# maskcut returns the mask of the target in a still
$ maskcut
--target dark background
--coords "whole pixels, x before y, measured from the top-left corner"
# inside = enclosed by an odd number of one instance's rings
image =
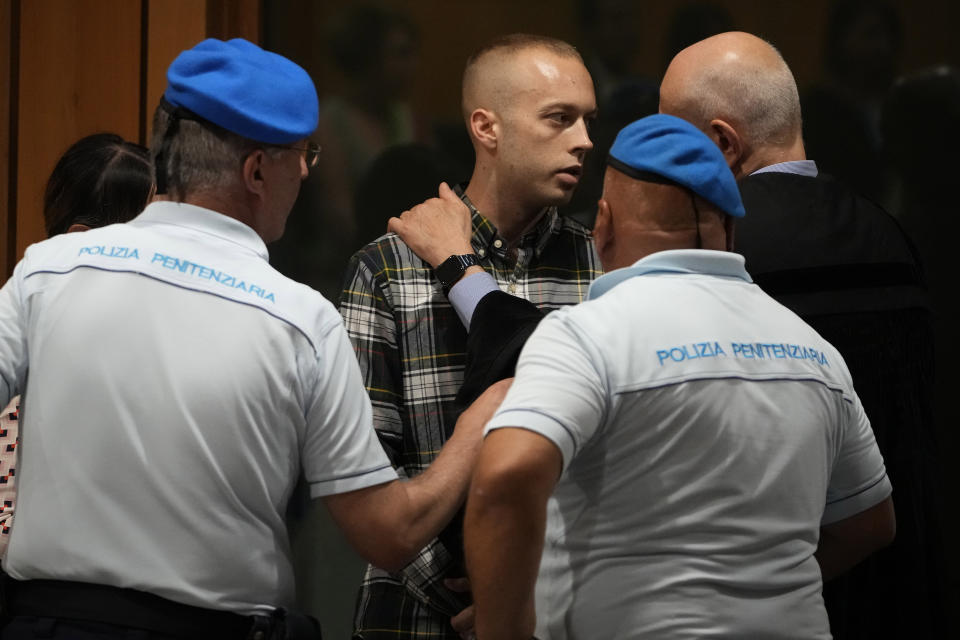
[[[344,37],[344,17],[363,3],[289,0],[263,3],[263,45],[295,60],[310,72],[325,105],[333,98],[354,99],[363,115],[387,132],[382,140],[357,142],[369,157],[355,168],[355,175],[313,171],[290,220],[285,239],[271,248],[272,262],[288,275],[308,283],[335,301],[348,255],[383,231],[388,217],[431,195],[439,179],[456,181],[468,178],[472,156],[459,112],[461,70],[469,53],[494,36],[514,32],[548,34],[578,46],[600,86],[601,124],[595,131],[594,163],[598,167],[615,128],[656,108],[656,87],[670,58],[682,46],[721,30],[744,30],[765,38],[780,50],[801,87],[808,155],[825,171],[853,185],[897,216],[919,248],[927,273],[937,334],[937,456],[947,614],[954,629],[960,629],[960,561],[952,543],[960,534],[954,503],[958,485],[953,469],[958,443],[950,366],[956,355],[955,316],[949,299],[956,270],[950,255],[959,213],[951,193],[960,125],[960,91],[958,87],[960,3],[943,0],[902,0],[895,2],[846,2],[857,17],[837,27],[836,2],[829,0],[606,1],[544,0],[395,0],[376,3],[401,20],[402,41],[377,50],[380,31],[370,22],[347,29],[347,55],[366,60],[366,66],[336,64],[330,43]],[[320,615],[332,639],[346,636],[361,564],[315,505],[297,514],[294,538],[303,607]],[[565,212],[589,220],[600,185],[586,176],[575,201]],[[323,126],[317,136],[338,168],[357,162],[355,158],[341,157]],[[399,129],[384,114],[396,106],[409,120]],[[902,77],[928,88],[905,92]],[[332,203],[336,189],[350,196],[349,202]],[[605,74],[596,61],[604,55],[613,61]],[[421,148],[396,150],[400,143],[420,143]],[[604,96],[616,84],[619,98]],[[333,126],[334,134],[344,134],[342,122]],[[388,148],[396,152],[375,163]]]

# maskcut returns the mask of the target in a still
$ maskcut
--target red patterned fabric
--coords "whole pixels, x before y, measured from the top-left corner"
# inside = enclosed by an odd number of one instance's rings
[[[19,396],[13,398],[0,416],[0,556],[5,552],[13,517],[16,490],[15,483],[16,449],[19,434],[18,421]]]

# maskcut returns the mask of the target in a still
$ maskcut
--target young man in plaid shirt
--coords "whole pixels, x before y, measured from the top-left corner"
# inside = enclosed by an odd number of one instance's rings
[[[543,37],[518,34],[498,39],[469,58],[463,77],[463,111],[476,156],[475,168],[467,187],[457,193],[471,211],[472,235],[457,254],[428,262],[421,259],[394,234],[387,234],[352,256],[339,306],[357,354],[374,410],[374,425],[399,474],[412,478],[429,466],[450,434],[461,406],[454,401],[464,376],[467,329],[473,306],[492,286],[529,300],[545,312],[584,300],[590,282],[601,273],[588,230],[572,219],[559,217],[555,207],[569,201],[581,175],[585,155],[592,147],[587,126],[597,111],[592,80],[576,50],[565,42]],[[459,536],[454,533],[432,542],[402,572],[394,574],[369,566],[357,601],[355,638],[455,638],[472,634],[472,610],[463,580],[446,582],[464,576]],[[458,283],[451,297],[461,311],[455,311],[446,294]]]

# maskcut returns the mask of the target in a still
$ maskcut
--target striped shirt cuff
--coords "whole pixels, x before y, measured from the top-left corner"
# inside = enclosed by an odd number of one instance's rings
[[[479,301],[490,292],[499,290],[496,280],[487,272],[470,274],[459,280],[449,291],[448,298],[458,315],[465,328],[469,331],[471,318]]]

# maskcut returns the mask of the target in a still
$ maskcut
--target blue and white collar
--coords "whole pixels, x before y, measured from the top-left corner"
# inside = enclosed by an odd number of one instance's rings
[[[257,233],[249,226],[233,218],[215,211],[193,205],[168,201],[150,203],[130,224],[165,224],[183,227],[211,234],[236,244],[255,253],[265,260],[269,257],[266,245]]]
[[[745,268],[745,260],[742,255],[730,252],[709,250],[685,249],[656,252],[639,260],[631,266],[611,271],[596,279],[589,288],[587,299],[596,299],[617,285],[634,277],[655,274],[692,274],[739,279],[751,284],[752,280]]]

